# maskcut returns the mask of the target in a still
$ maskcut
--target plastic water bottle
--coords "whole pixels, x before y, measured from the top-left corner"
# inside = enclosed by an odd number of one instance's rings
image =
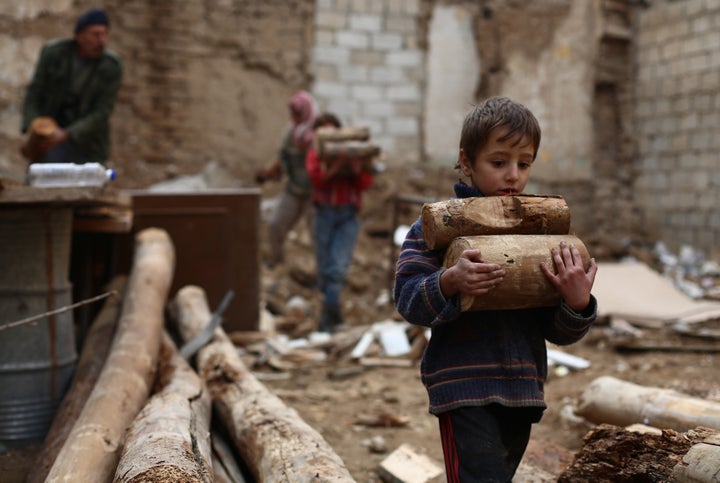
[[[29,165],[28,174],[28,185],[38,187],[100,187],[115,179],[116,175],[114,170],[105,167],[99,163],[86,163],[82,164],[68,163],[34,163]]]

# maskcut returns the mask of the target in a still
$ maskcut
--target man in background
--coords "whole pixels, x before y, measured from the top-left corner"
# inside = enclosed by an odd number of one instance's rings
[[[110,24],[106,12],[101,9],[91,9],[77,19],[73,38],[50,41],[43,46],[34,74],[26,92],[23,110],[22,132],[27,133],[20,151],[32,162],[94,162],[103,163],[108,159],[110,147],[109,130],[109,121],[122,80],[122,63],[117,55],[106,48]]]

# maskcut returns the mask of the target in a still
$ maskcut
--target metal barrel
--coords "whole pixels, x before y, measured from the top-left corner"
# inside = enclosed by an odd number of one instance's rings
[[[77,357],[75,343],[72,310],[45,317],[32,324],[20,325],[0,330],[0,452],[16,449],[43,440],[51,424],[55,412],[71,381]],[[0,325],[4,325],[72,304],[72,289],[68,279],[72,220],[72,208],[43,205],[38,207],[0,208]]]

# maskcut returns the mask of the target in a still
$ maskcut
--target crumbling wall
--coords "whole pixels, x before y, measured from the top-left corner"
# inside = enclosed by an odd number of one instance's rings
[[[212,0],[148,2],[144,0],[108,0],[104,5],[111,19],[110,48],[122,56],[125,70],[124,79],[111,121],[112,152],[109,162],[118,172],[117,187],[143,187],[176,174],[197,173],[212,159],[239,179],[250,180],[255,169],[276,155],[283,131],[289,121],[287,101],[295,90],[310,87],[309,60],[313,35],[313,3],[301,0]],[[4,146],[0,151],[0,170],[22,176],[27,163],[19,156],[21,107],[25,88],[31,76],[41,45],[48,39],[71,36],[75,20],[80,13],[97,4],[87,1],[36,0],[12,6],[6,1],[0,7],[0,78],[0,138]]]
[[[637,176],[634,186],[638,200],[647,218],[647,225],[654,229],[655,235],[675,249],[681,244],[689,244],[716,259],[720,254],[720,179],[718,172],[720,145],[720,40],[717,27],[720,23],[720,3],[700,0],[652,2],[651,6],[638,12],[636,31],[636,80],[635,131],[638,143],[636,166]]]
[[[368,126],[375,142],[382,147],[390,164],[421,161],[422,136],[421,127],[425,70],[425,53],[418,43],[420,34],[418,23],[425,14],[427,0],[389,0],[369,2],[328,1],[316,3],[315,27],[316,31],[313,60],[314,83],[313,90],[322,108],[335,112],[346,124]]]
[[[607,234],[604,240],[655,236],[675,247],[687,242],[717,257],[720,235],[720,182],[714,172],[717,160],[720,63],[716,25],[720,20],[720,5],[701,0],[630,2],[619,0],[510,0],[389,0],[368,2],[284,0],[170,0],[163,2],[108,0],[105,4],[112,21],[110,45],[124,60],[125,78],[111,122],[113,146],[110,162],[117,171],[119,187],[143,187],[177,174],[197,173],[212,159],[248,185],[256,168],[274,156],[288,119],[286,101],[295,89],[307,88],[317,96],[321,108],[336,111],[347,124],[369,124],[390,165],[430,161],[426,144],[427,93],[429,33],[434,7],[462,5],[464,14],[470,15],[480,71],[471,104],[490,95],[508,95],[530,106],[543,125],[543,139],[529,192],[562,193],[573,208],[573,229],[583,236],[590,231]],[[22,2],[0,2],[0,172],[23,176],[26,164],[19,154],[21,104],[41,46],[48,39],[70,36],[77,14],[96,4],[87,0],[29,0]],[[457,133],[460,126],[449,118],[444,128]],[[440,156],[446,164],[452,152]]]

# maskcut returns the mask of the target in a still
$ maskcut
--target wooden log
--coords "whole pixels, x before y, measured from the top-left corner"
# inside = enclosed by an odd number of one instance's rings
[[[238,453],[256,480],[265,482],[354,481],[342,461],[318,432],[301,419],[295,410],[287,406],[252,375],[241,361],[234,346],[222,329],[217,328],[212,342],[197,353],[198,371],[210,390],[215,411],[226,429]],[[187,286],[179,290],[172,304],[172,312],[177,321],[182,338],[187,341],[202,330],[211,317],[204,291],[197,286]]]
[[[57,132],[58,126],[54,119],[46,116],[41,116],[33,119],[28,128],[28,136],[27,140],[21,147],[21,154],[27,158],[31,162],[38,161],[46,155],[46,150],[41,148],[42,143],[54,136]]]
[[[517,195],[509,196],[475,197],[449,200],[423,204],[421,216],[424,240],[429,249],[441,249],[447,247],[455,238],[463,236],[519,234],[533,234],[537,235],[556,234],[568,234],[570,227],[570,212],[566,201],[560,196]]]
[[[374,170],[374,160],[380,153],[380,147],[367,142],[359,141],[345,141],[343,142],[326,142],[321,144],[318,153],[318,157],[327,169],[335,163],[344,163],[338,173],[341,176],[353,176],[352,168],[350,163],[354,160],[360,162],[364,171],[371,172]]]
[[[380,154],[380,150],[379,146],[363,141],[345,141],[343,142],[326,142],[321,144],[318,154],[319,159],[326,162],[331,163],[338,159],[358,158],[365,159],[376,157]]]
[[[602,424],[592,429],[584,438],[583,448],[575,454],[573,461],[557,479],[558,483],[596,482],[622,482],[645,481],[665,482],[676,481],[671,478],[673,470],[693,443],[685,435],[672,430],[663,430],[660,435],[628,431],[618,426]]]
[[[114,278],[108,285],[108,291],[116,291],[119,295],[108,298],[92,324],[84,340],[80,357],[77,364],[71,385],[58,409],[35,462],[28,472],[26,483],[43,483],[59,452],[66,440],[97,380],[106,360],[115,331],[124,291],[127,281],[127,277],[121,275]]]
[[[326,142],[359,141],[367,141],[370,137],[370,131],[368,127],[353,127],[347,126],[339,128],[329,127],[323,127],[316,130],[314,138],[315,142],[319,144]]]
[[[646,387],[620,380],[610,376],[602,376],[591,382],[581,395],[576,413],[592,422],[625,426],[635,423],[641,423],[664,429],[668,428],[678,431],[686,431],[697,426],[704,426],[715,429],[720,429],[720,403],[693,397],[671,390],[654,387]]]
[[[210,427],[211,401],[203,382],[180,354],[168,334],[163,333],[158,370],[157,390],[135,419],[128,433],[113,481],[117,483],[166,482],[207,483],[213,481]]]
[[[136,234],[134,259],[122,307],[117,331],[106,362],[96,384],[47,477],[46,482],[97,482],[110,481],[117,465],[126,430],[147,400],[155,375],[164,317],[164,309],[174,270],[174,249],[168,234],[161,229],[149,228]]]
[[[461,295],[460,305],[461,311],[520,309],[558,305],[561,297],[540,269],[541,261],[555,271],[550,249],[558,246],[561,241],[574,244],[578,248],[586,270],[589,266],[590,257],[584,243],[574,235],[494,235],[483,236],[458,237],[451,243],[446,252],[444,262],[445,268],[454,265],[464,250],[471,249],[479,249],[486,263],[497,263],[507,272],[503,281],[488,293],[481,296]]]
[[[703,441],[693,445],[684,456],[681,462],[676,465],[673,470],[673,475],[674,481],[685,481],[707,483],[717,483],[720,479],[720,434],[716,433],[709,436]]]

